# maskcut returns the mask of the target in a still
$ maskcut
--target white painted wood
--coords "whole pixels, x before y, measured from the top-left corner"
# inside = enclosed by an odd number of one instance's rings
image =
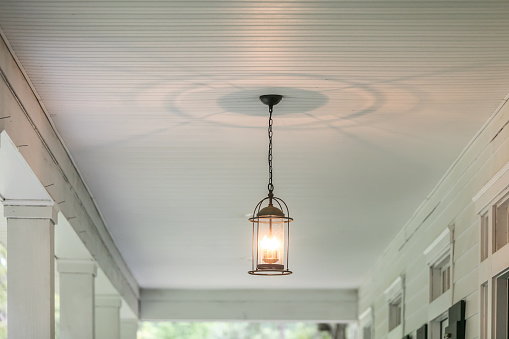
[[[448,227],[422,252],[426,258],[427,263],[431,266],[435,264],[450,248],[451,244],[451,233]]]
[[[0,119],[0,132],[7,132],[14,145],[29,145],[18,148],[21,155],[35,175],[51,197],[57,204],[60,211],[70,221],[74,230],[110,281],[123,297],[133,312],[138,314],[138,302],[139,290],[138,285],[124,261],[107,230],[102,217],[95,203],[69,154],[44,113],[38,101],[15,61],[9,52],[3,40],[0,40],[0,69],[5,77],[0,83],[0,117],[10,116],[8,119]]]
[[[52,206],[43,207],[39,206],[34,207],[22,206],[6,206],[4,212],[7,219],[7,264],[9,271],[7,278],[7,293],[9,321],[8,326],[8,338],[31,339],[54,339],[54,225],[55,219],[50,218],[54,214]],[[25,212],[28,218],[21,218]]]
[[[492,302],[492,328],[493,338],[498,339],[505,339],[508,335],[507,321],[509,313],[509,306],[508,299],[509,295],[508,290],[508,285],[509,273],[507,269],[506,271],[496,275],[492,282],[493,289]]]
[[[395,339],[402,338],[403,336],[403,325],[401,324],[395,328],[388,333],[387,338],[388,339]]]
[[[95,339],[95,277],[97,273],[97,268],[94,262],[87,260],[58,260],[57,267],[59,274],[60,296],[60,339]]]
[[[47,219],[53,221],[53,223],[56,223],[58,217],[58,213],[53,206],[42,206],[35,204],[30,201],[26,201],[23,205],[10,205],[8,200],[3,200],[4,208],[4,216],[9,219]]]
[[[384,292],[385,297],[388,303],[389,303],[395,299],[402,296],[404,287],[404,279],[402,276],[398,276]]]
[[[67,273],[74,274],[72,273],[81,274],[88,274],[93,276],[97,276],[97,267],[95,263],[91,260],[77,260],[63,259],[59,259],[58,262],[58,269],[57,267],[59,273]]]
[[[120,339],[120,309],[122,301],[118,296],[106,295],[96,295],[95,302],[95,339]]]
[[[476,204],[476,208],[478,212],[486,208],[487,205],[497,196],[504,192],[509,186],[509,162],[493,176],[488,183],[481,188],[481,189],[473,198],[474,203]]]
[[[357,294],[355,290],[283,290],[142,290],[141,305],[141,320],[205,321],[209,320],[278,321],[345,322],[355,321],[357,313]]]
[[[355,336],[361,339],[369,339],[373,338],[373,309],[374,308],[370,307],[363,312],[359,315],[358,328],[358,336]]]
[[[120,338],[123,339],[135,339],[137,338],[138,326],[138,320],[136,319],[121,319],[120,328]]]
[[[3,212],[3,208],[0,208],[0,244],[6,248],[7,246],[7,221],[4,217]],[[1,204],[1,200],[0,198],[0,202]]]
[[[373,314],[372,307],[369,307],[363,312],[359,315],[359,322],[361,326],[364,325],[370,325],[372,322],[373,318]]]
[[[446,310],[452,306],[452,289],[450,289],[429,303],[429,297],[424,303],[424,305],[429,304],[427,318],[428,321],[432,321],[441,315]]]

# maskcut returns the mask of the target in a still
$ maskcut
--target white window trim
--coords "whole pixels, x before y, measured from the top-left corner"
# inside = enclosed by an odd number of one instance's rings
[[[509,267],[509,246],[505,246],[493,253],[494,229],[493,209],[503,198],[509,194],[509,161],[479,190],[479,191],[472,199],[475,206],[475,210],[479,216],[479,222],[483,214],[488,213],[489,220],[488,235],[488,257],[479,264],[478,286],[488,281],[488,291],[489,295],[488,302],[488,316],[493,319],[491,312],[494,306],[492,302],[494,289],[493,282],[501,273],[506,271]],[[491,337],[491,324],[488,328],[488,336]]]
[[[404,327],[405,309],[404,286],[404,275],[398,276],[384,292],[388,309],[392,303],[401,297],[401,324],[391,330],[388,334],[387,339],[401,339],[403,336]],[[389,317],[391,312],[388,312]]]
[[[480,307],[479,313],[480,321],[480,334],[479,339],[486,339],[490,338],[491,332],[490,320],[491,314],[490,305],[490,301],[489,282],[487,281],[480,285],[479,293],[480,295],[479,303]],[[487,292],[485,296],[483,292]]]
[[[509,192],[509,161],[505,166],[494,175],[480,190],[472,199],[474,203],[478,214],[487,209],[488,205],[492,204],[494,200],[498,197],[500,198]]]
[[[429,320],[428,334],[428,338],[433,339],[444,339],[442,338],[441,337],[440,328],[440,324],[443,320],[448,319],[448,309],[444,311],[443,311],[434,318]]]
[[[450,246],[445,249],[445,251],[441,251],[440,256],[437,257],[433,262],[429,263],[430,281],[430,286],[429,290],[430,294],[430,303],[432,303],[444,295],[452,289],[450,285],[448,290],[440,293],[441,294],[434,298],[433,297],[434,288],[438,288],[442,291],[442,277],[440,276],[437,282],[439,286],[434,286],[433,275],[437,273],[433,271],[443,267],[449,267],[449,283],[451,286],[452,270],[452,264]],[[447,263],[442,264],[447,259]],[[452,298],[451,301],[451,307],[452,305]]]
[[[389,303],[395,300],[398,296],[402,294],[403,290],[403,280],[404,282],[403,276],[398,276],[384,292],[384,293],[387,303]]]
[[[373,333],[374,335],[374,330],[373,326],[374,322],[373,315],[373,309],[374,308],[370,307],[369,308],[364,311],[364,312],[360,314],[359,319],[359,323],[360,337],[361,339],[365,339],[364,336],[364,327],[370,326],[371,330],[371,338],[374,338]]]
[[[424,250],[423,254],[429,267],[429,299],[430,303],[428,309],[428,321],[433,321],[452,306],[453,291],[453,269],[452,246],[454,230],[454,225],[450,225]],[[451,274],[450,278],[451,286],[448,291],[445,292],[433,300],[432,297],[432,291],[431,272],[432,268],[441,262],[446,256],[450,256]]]
[[[480,214],[481,219],[484,214],[488,214],[488,219],[492,219],[491,220],[489,227],[491,227],[491,239],[489,239],[491,243],[491,254],[497,252],[504,247],[509,244],[509,242],[505,242],[501,247],[497,249],[497,227],[498,216],[499,212],[498,211],[500,207],[504,205],[509,203],[509,192],[504,195],[499,195],[496,201],[491,205],[490,211]],[[504,211],[505,212],[508,210]],[[507,224],[507,219],[506,222]]]
[[[493,277],[491,287],[492,298],[489,294],[490,292],[489,283],[488,286],[488,319],[491,319],[491,327],[488,323],[488,338],[493,338],[497,339],[502,338],[507,338],[507,330],[508,304],[508,292],[507,287],[509,276],[509,269],[507,269]],[[489,303],[491,298],[492,303],[490,307]],[[490,308],[492,313],[490,315]],[[502,300],[501,304],[498,303]]]
[[[504,255],[494,255],[502,250],[504,253],[508,251],[502,248],[495,252],[493,252],[494,242],[494,217],[493,209],[500,203],[503,198],[509,194],[509,161],[479,190],[479,191],[472,199],[474,203],[476,211],[480,218],[487,213],[489,218],[488,237],[488,258],[481,262],[480,272],[485,272],[480,274],[479,279],[480,284],[484,281],[493,277],[509,265],[504,266],[505,262],[504,260],[499,258],[507,257]],[[490,269],[493,265],[496,269]],[[491,258],[493,256],[496,258]]]
[[[452,233],[450,227],[448,227],[425,249],[423,253],[426,259],[427,264],[430,266],[437,263],[451,248],[451,242]]]
[[[480,262],[484,261],[490,257],[492,250],[493,239],[492,232],[493,227],[492,223],[493,217],[493,208],[489,208],[488,210],[485,210],[479,213],[480,219],[479,247],[480,253]],[[487,251],[486,252],[486,256],[484,256],[483,250]]]

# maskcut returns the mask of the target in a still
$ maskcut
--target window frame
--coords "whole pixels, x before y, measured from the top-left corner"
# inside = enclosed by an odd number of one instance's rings
[[[443,339],[442,336],[443,331],[445,331],[445,327],[444,326],[444,322],[447,321],[447,325],[446,323],[445,326],[447,326],[448,323],[448,310],[446,310],[446,311],[430,321],[429,331],[429,335],[430,339]]]
[[[393,300],[389,303],[389,332],[390,332],[402,324],[402,295],[400,294]]]
[[[487,281],[480,285],[479,293],[480,291],[480,313],[479,311],[480,317],[480,339],[488,339],[489,323],[489,285]]]
[[[500,227],[498,233],[496,226],[497,209],[502,205],[509,200],[509,161],[500,170],[496,172],[480,190],[472,198],[475,210],[479,216],[482,224],[481,216],[488,214],[488,257],[479,263],[479,271],[478,284],[479,288],[487,282],[487,290],[483,293],[479,293],[479,308],[482,312],[483,302],[487,302],[485,316],[487,330],[481,333],[489,338],[498,339],[505,338],[507,330],[509,300],[505,296],[509,296],[507,289],[509,288],[509,246],[501,246],[500,242],[497,243],[497,236],[500,236]],[[480,227],[479,240],[482,236],[482,227]],[[481,322],[483,317],[479,317]],[[486,298],[486,292],[489,296]]]
[[[437,259],[430,263],[430,303],[434,301],[451,289],[452,271],[451,269],[452,265],[452,258],[450,248],[446,248],[448,249],[437,258]],[[445,272],[445,278],[444,275],[444,270]]]
[[[486,211],[480,215],[480,224],[481,222],[480,229],[480,263],[489,258],[490,253],[490,231],[491,227],[490,222],[492,219],[492,213],[490,213],[491,208],[490,210]]]
[[[359,324],[360,338],[363,339],[373,339],[374,337],[374,331],[373,325],[374,321],[373,316],[373,307],[370,307],[364,311],[359,317]],[[369,333],[369,337],[368,337],[364,334],[366,334],[365,329],[368,329]]]
[[[453,253],[452,249],[453,245],[454,229],[454,224],[450,224],[423,252],[429,268],[429,303],[431,304],[444,295],[450,294],[451,289],[453,282]],[[442,272],[442,268],[448,269],[446,281],[448,288],[444,290]],[[449,307],[453,304],[447,306]]]
[[[506,339],[509,334],[508,322],[509,316],[509,268],[493,278],[493,309],[494,313],[492,319],[492,339]]]
[[[393,282],[384,292],[388,309],[388,339],[399,339],[403,337],[403,327],[405,308],[404,278],[404,275],[399,275]],[[394,326],[395,319],[394,314],[395,310],[398,317],[399,322]],[[393,307],[397,305],[397,307]]]
[[[493,205],[492,210],[492,225],[493,229],[492,234],[492,253],[497,252],[509,243],[509,194],[506,194]]]

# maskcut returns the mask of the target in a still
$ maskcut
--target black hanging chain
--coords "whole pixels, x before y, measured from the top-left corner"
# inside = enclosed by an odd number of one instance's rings
[[[272,162],[273,158],[272,149],[272,139],[273,133],[272,128],[273,122],[272,117],[273,107],[271,104],[269,107],[269,121],[268,125],[269,147],[268,155],[269,173],[269,182],[268,187],[269,193],[269,197],[272,198],[273,194],[274,186],[272,180]]]

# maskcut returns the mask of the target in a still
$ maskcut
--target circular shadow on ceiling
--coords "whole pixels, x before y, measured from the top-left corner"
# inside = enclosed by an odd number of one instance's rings
[[[259,96],[267,94],[278,94],[283,96],[282,100],[274,109],[274,115],[285,115],[289,114],[310,112],[324,105],[328,102],[328,98],[320,92],[286,87],[270,87],[251,90],[246,90],[229,93],[221,97],[217,100],[217,104],[226,112],[234,113],[252,116],[267,116],[267,108],[259,100]]]

